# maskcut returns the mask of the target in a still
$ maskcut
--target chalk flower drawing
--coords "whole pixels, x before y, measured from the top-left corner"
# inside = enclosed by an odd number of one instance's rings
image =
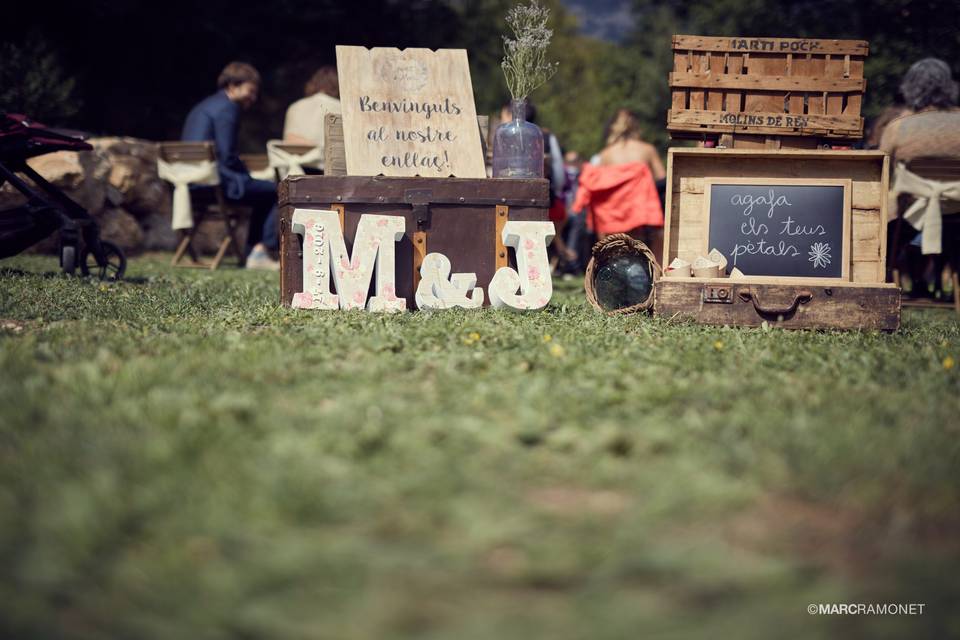
[[[809,253],[809,261],[813,262],[814,268],[826,268],[831,262],[831,248],[828,243],[819,242],[812,244]]]

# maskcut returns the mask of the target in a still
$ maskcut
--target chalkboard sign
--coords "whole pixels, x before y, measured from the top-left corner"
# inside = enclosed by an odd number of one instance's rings
[[[748,276],[765,276],[848,279],[849,261],[851,182],[847,180],[819,179],[765,179],[717,178],[704,180],[707,238],[704,254],[715,247],[728,258],[728,271],[735,267]]]

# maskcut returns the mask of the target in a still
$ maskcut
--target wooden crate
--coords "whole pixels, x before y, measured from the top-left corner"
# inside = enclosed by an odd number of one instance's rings
[[[672,101],[667,127],[673,137],[704,139],[726,135],[725,145],[747,146],[814,148],[826,141],[840,144],[861,138],[863,134],[862,101],[865,88],[864,61],[869,49],[867,41],[777,38],[709,37],[678,35],[673,37],[674,68],[669,80]]]
[[[669,265],[677,256],[691,263],[705,251],[705,179],[720,178],[850,179],[852,187],[848,276],[845,281],[824,282],[819,279],[748,276],[742,279],[722,278],[663,278],[656,283],[654,312],[666,318],[689,318],[705,324],[756,326],[765,322],[787,328],[817,328],[897,330],[900,322],[900,289],[894,284],[885,282],[886,227],[889,162],[887,154],[873,151],[760,150],[671,148],[668,153],[668,166],[663,266]]]
[[[351,251],[361,214],[395,215],[405,217],[405,236],[396,246],[396,294],[407,299],[409,309],[415,308],[414,295],[419,279],[419,267],[427,253],[438,252],[448,256],[455,272],[474,272],[477,277],[477,286],[487,288],[497,268],[514,265],[512,255],[503,244],[501,232],[507,221],[548,221],[549,182],[540,178],[533,180],[332,176],[287,177],[279,186],[280,227],[281,303],[290,306],[294,293],[302,290],[303,239],[290,231],[294,208],[335,210],[339,212],[348,250]]]

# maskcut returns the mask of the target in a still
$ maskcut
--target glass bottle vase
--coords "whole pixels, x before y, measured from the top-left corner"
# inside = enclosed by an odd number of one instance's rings
[[[524,179],[544,178],[544,145],[542,131],[538,126],[526,120],[527,99],[511,100],[512,119],[498,127],[494,135],[493,146],[492,177],[497,178],[520,178]]]

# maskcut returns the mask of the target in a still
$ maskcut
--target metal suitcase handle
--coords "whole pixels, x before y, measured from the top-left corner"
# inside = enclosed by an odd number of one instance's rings
[[[801,304],[805,304],[811,300],[813,296],[812,292],[804,289],[797,291],[791,304],[785,306],[769,305],[764,305],[760,298],[758,292],[751,289],[747,289],[739,292],[740,298],[744,301],[752,301],[754,307],[758,314],[762,315],[779,316],[787,316],[793,314]]]

